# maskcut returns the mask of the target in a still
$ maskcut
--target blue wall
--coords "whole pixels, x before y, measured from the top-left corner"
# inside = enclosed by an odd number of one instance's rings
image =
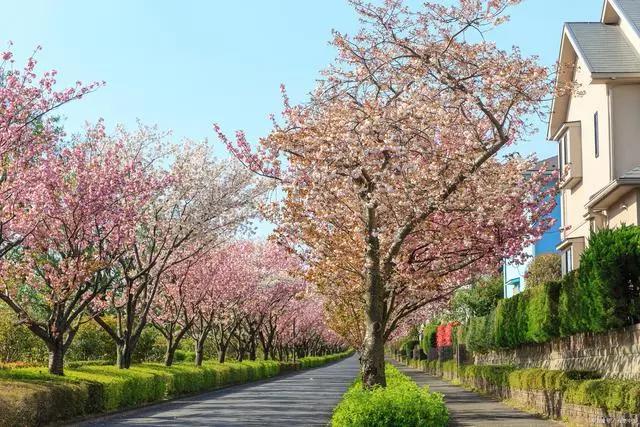
[[[525,253],[535,257],[536,256],[547,253],[557,253],[556,248],[560,243],[561,212],[560,199],[560,195],[556,195],[556,206],[550,215],[556,221],[553,225],[535,244],[530,247],[525,249]],[[524,279],[524,275],[526,271],[527,265],[519,265],[506,260],[503,267],[504,291],[505,298],[508,298],[525,289],[526,284]]]

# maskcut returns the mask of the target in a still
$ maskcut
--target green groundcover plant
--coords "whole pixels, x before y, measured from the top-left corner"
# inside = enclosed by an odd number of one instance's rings
[[[201,368],[188,363],[177,363],[170,367],[154,363],[135,365],[128,370],[102,364],[87,364],[75,363],[65,369],[65,377],[50,375],[45,367],[0,369],[0,426],[19,426],[46,425],[77,417],[108,412],[158,401],[177,396],[196,393],[231,385],[269,378],[286,371],[316,367],[349,356],[353,351],[325,356],[305,357],[296,362],[260,361],[227,362],[222,364],[215,362],[205,362]]]
[[[441,394],[429,392],[428,387],[421,388],[407,376],[401,373],[393,365],[386,364],[387,388],[376,387],[371,390],[363,389],[361,379],[356,380],[343,397],[339,405],[335,408],[331,423],[332,427],[375,427],[398,426],[409,427],[420,426],[431,427],[446,426],[450,417]]]

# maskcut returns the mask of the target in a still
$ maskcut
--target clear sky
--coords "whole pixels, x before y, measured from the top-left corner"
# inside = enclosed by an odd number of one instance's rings
[[[267,115],[281,109],[279,85],[285,83],[293,101],[302,101],[312,88],[320,70],[334,57],[333,49],[327,44],[333,29],[353,33],[358,24],[357,18],[345,0],[101,0],[21,0],[4,4],[0,43],[12,40],[18,61],[25,59],[36,45],[43,45],[43,51],[38,54],[41,70],[55,68],[60,72],[61,82],[106,80],[107,86],[64,109],[67,129],[72,132],[79,130],[84,122],[104,118],[108,126],[121,123],[133,126],[137,118],[148,124],[158,124],[161,129],[173,130],[177,138],[209,139],[217,144],[211,128],[212,122],[219,122],[227,132],[242,128],[253,138],[266,134],[270,127]],[[538,54],[544,63],[551,65],[556,61],[563,21],[599,21],[603,0],[527,0],[512,10],[510,22],[490,36],[503,48],[519,45],[525,54]],[[536,150],[541,158],[556,153],[554,144],[544,141],[545,124],[541,123],[541,133],[530,141],[519,144],[518,151],[527,154]]]

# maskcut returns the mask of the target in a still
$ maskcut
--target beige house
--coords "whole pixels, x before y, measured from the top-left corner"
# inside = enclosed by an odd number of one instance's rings
[[[580,254],[588,243],[590,232],[605,227],[614,227],[624,224],[639,224],[640,170],[640,0],[605,0],[601,22],[580,22],[564,24],[559,59],[561,67],[558,77],[559,84],[574,81],[579,87],[574,94],[554,98],[547,138],[559,142],[559,161],[562,174],[561,183],[562,227],[560,249],[563,257],[563,272],[570,271],[578,267]]]

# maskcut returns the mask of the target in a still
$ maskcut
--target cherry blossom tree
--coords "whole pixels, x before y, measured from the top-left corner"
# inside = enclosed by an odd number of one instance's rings
[[[236,333],[240,348],[248,351],[249,359],[255,360],[257,356],[258,339],[262,345],[264,357],[268,358],[277,330],[277,320],[287,309],[296,295],[303,291],[306,285],[301,278],[301,266],[299,260],[287,252],[284,248],[273,243],[269,242],[262,244],[258,244],[254,246],[255,265],[257,270],[257,279],[253,284],[254,288],[253,293],[254,297],[246,300],[243,306],[244,314],[239,329]]]
[[[534,58],[524,57],[516,48],[505,52],[486,39],[486,32],[505,20],[504,9],[520,0],[459,0],[450,6],[427,2],[418,10],[409,9],[401,0],[387,0],[380,6],[357,0],[351,1],[362,20],[362,29],[353,37],[335,32],[333,44],[339,52],[336,60],[327,70],[308,103],[293,107],[284,93],[284,123],[274,123],[274,130],[254,152],[241,131],[233,142],[216,127],[219,136],[233,154],[256,173],[279,181],[286,194],[285,202],[266,211],[278,224],[277,234],[281,243],[298,251],[309,265],[310,279],[320,283],[319,289],[344,286],[348,294],[360,295],[364,334],[360,351],[364,387],[384,386],[384,342],[404,318],[430,303],[448,297],[471,274],[495,269],[501,258],[518,255],[551,224],[546,216],[554,204],[548,178],[541,171],[525,178],[525,172],[532,168],[535,160],[514,155],[498,160],[498,152],[533,132],[532,117],[543,114],[544,102],[553,88],[550,72]]]
[[[153,184],[139,163],[130,162],[123,144],[104,144],[102,123],[88,132],[83,140],[41,157],[37,167],[30,170],[28,209],[22,213],[24,221],[35,226],[23,240],[22,244],[6,257],[2,265],[0,298],[14,310],[23,324],[46,344],[49,350],[49,370],[51,374],[63,375],[63,358],[77,331],[86,308],[111,285],[114,276],[109,273],[122,254],[128,242],[132,241],[140,210],[151,195]]]
[[[253,282],[257,280],[256,271],[253,267],[252,246],[249,242],[233,242],[210,251],[204,256],[200,260],[191,271],[194,277],[194,286],[198,288],[201,296],[200,302],[195,308],[195,317],[190,333],[195,343],[196,365],[200,366],[203,360],[204,346],[211,333],[215,333],[219,362],[224,363],[226,354],[232,336],[239,324],[240,308],[246,299],[252,296],[250,290]]]
[[[166,184],[144,209],[144,214],[137,229],[136,238],[119,262],[119,279],[105,300],[105,312],[114,313],[117,319],[115,328],[98,315],[94,319],[115,340],[118,350],[117,359],[119,368],[130,368],[132,354],[144,328],[148,323],[150,310],[162,289],[163,278],[170,269],[201,255],[209,249],[226,241],[246,228],[250,219],[254,216],[256,205],[267,189],[258,184],[251,174],[234,163],[213,160],[209,147],[205,144],[187,144],[175,153],[170,168],[166,173]]]
[[[204,303],[205,296],[199,283],[195,281],[193,270],[198,263],[198,259],[192,259],[168,269],[161,279],[161,287],[150,313],[151,324],[162,334],[166,341],[165,366],[173,365],[174,356],[182,340],[190,330],[196,318],[200,305]]]
[[[34,224],[26,222],[23,213],[25,206],[22,196],[30,191],[30,173],[40,156],[46,151],[52,149],[63,135],[57,119],[52,113],[65,104],[78,99],[96,89],[101,84],[95,83],[84,85],[79,82],[73,87],[56,90],[57,71],[53,70],[37,75],[35,54],[41,49],[38,47],[22,69],[16,68],[10,42],[9,49],[0,54],[0,154],[1,162],[0,199],[0,259],[18,246],[33,228]]]

